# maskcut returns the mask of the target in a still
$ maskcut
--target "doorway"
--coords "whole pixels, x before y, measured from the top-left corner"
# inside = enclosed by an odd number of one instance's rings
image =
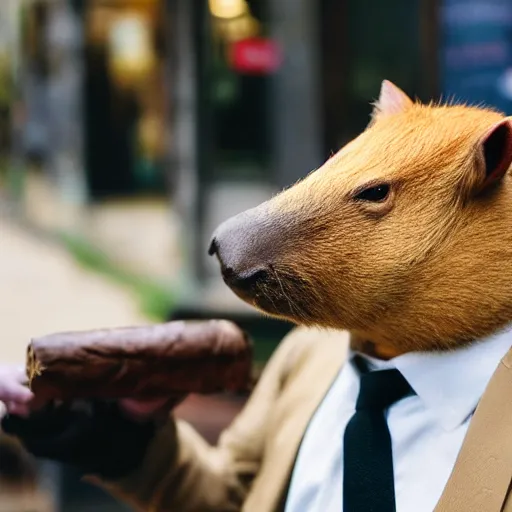
[[[92,200],[147,195],[167,195],[167,161],[169,136],[168,105],[170,97],[166,71],[169,36],[167,28],[168,15],[165,2],[157,0],[136,1],[132,0],[95,0],[84,3],[83,12],[85,39],[84,120],[85,126],[85,162],[89,193]]]

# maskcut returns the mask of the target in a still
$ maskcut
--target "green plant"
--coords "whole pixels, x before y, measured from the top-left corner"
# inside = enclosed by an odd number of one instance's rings
[[[135,274],[123,268],[90,242],[79,236],[67,233],[60,233],[59,237],[66,248],[79,264],[88,269],[102,275],[115,282],[129,289],[138,298],[142,312],[151,319],[155,321],[166,321],[175,304],[175,294],[167,287],[162,285],[147,277]]]

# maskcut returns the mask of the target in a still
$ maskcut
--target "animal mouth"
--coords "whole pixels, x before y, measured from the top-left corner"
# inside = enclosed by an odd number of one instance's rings
[[[284,296],[277,296],[274,294],[258,293],[253,297],[252,303],[255,307],[268,314],[274,316],[291,318],[295,316],[294,313],[295,308],[290,303]]]
[[[306,319],[310,317],[307,306],[303,298],[307,295],[306,284],[295,276],[287,274],[283,276],[271,265],[266,268],[252,273],[250,279],[245,278],[242,286],[238,286],[240,279],[233,279],[228,272],[223,272],[224,281],[238,297],[267,314],[273,316],[291,319]]]

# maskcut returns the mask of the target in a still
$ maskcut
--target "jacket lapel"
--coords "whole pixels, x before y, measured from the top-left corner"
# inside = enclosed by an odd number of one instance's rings
[[[435,512],[501,512],[507,495],[512,475],[512,348],[502,360],[490,381],[470,423],[465,439],[453,470]]]
[[[276,508],[278,512],[284,511],[294,468],[297,458],[298,452],[308,426],[316,411],[322,402],[337,374],[339,370],[339,366],[332,374],[332,376],[322,389],[318,388],[319,393],[312,399],[307,402],[301,413],[296,416],[295,421],[295,425],[291,425],[287,432],[289,436],[288,441],[281,451],[281,456],[279,465],[276,469],[276,474],[279,473],[280,488],[276,494],[279,498],[279,502]]]
[[[341,368],[347,356],[348,336],[339,334],[333,339],[321,340],[308,356],[308,363],[300,375],[300,381],[291,386],[286,398],[287,403],[283,405],[283,414],[277,421],[279,428],[272,440],[266,448],[266,453],[264,459],[265,468],[260,471],[260,477],[253,483],[253,490],[243,507],[244,512],[280,511],[284,510],[288,488],[297,454],[308,424],[330,388]],[[286,413],[293,410],[293,414]]]

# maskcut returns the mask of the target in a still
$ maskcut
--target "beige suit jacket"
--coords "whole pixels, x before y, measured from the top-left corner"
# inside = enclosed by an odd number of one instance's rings
[[[97,482],[116,496],[132,504],[137,510],[156,512],[267,512],[282,511],[296,455],[308,423],[330,387],[346,359],[349,342],[348,333],[301,329],[294,331],[284,339],[267,366],[247,405],[231,426],[223,433],[217,446],[209,446],[187,423],[170,421],[160,430],[146,456],[146,460],[137,472],[118,482]],[[458,459],[435,512],[512,512],[512,499],[510,491],[512,472],[512,349],[500,363],[474,415]]]

